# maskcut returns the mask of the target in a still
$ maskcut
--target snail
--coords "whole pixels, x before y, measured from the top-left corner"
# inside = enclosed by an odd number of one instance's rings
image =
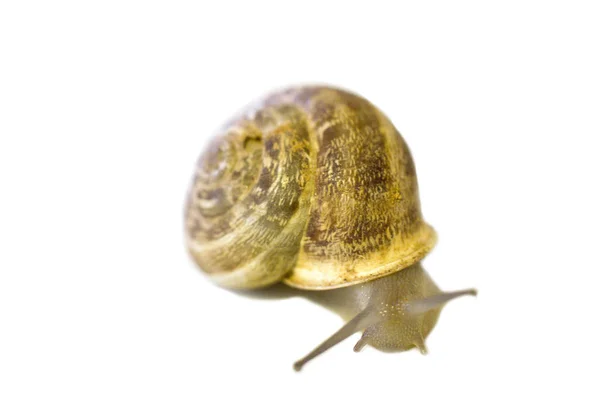
[[[295,363],[294,368],[299,371],[305,363],[355,333],[363,332],[354,349],[359,352],[366,344],[383,351],[403,351],[415,348],[426,353],[425,340],[435,325],[442,307],[450,300],[463,295],[476,295],[475,289],[446,292],[440,290],[422,267],[421,261],[436,244],[436,232],[422,218],[415,167],[407,144],[386,116],[365,98],[341,89],[324,86],[301,86],[270,94],[227,123],[199,158],[185,208],[185,227],[187,247],[192,259],[216,284],[233,289],[250,289],[261,288],[280,282],[292,287],[308,291],[319,291],[319,298],[328,297],[340,306],[346,324],[306,356]]]

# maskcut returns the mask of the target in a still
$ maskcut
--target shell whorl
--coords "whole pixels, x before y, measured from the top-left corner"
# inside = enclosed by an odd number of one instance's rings
[[[188,244],[193,257],[204,270],[225,286],[238,287],[263,286],[280,280],[294,265],[310,205],[310,181],[311,146],[308,122],[305,115],[294,106],[283,104],[257,110],[227,126],[224,133],[213,140],[200,158],[188,202],[187,219]]]
[[[214,139],[199,159],[186,210],[186,229],[189,250],[198,265],[220,284],[231,287],[248,288],[263,286],[282,280],[291,285],[308,289],[323,289],[343,286],[385,275],[411,265],[423,258],[435,243],[435,231],[422,221],[414,165],[408,147],[388,119],[373,105],[361,97],[336,89],[324,87],[301,87],[273,94],[227,125],[221,134]]]

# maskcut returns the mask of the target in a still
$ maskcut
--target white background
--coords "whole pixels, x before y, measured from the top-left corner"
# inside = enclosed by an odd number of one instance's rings
[[[584,399],[599,398],[598,257],[600,145],[600,10],[597,2],[554,1],[285,2],[103,1],[2,1],[0,13],[0,399],[88,399],[337,398],[474,399],[558,397]],[[274,88],[305,82],[322,82],[342,86],[366,96],[390,116],[412,149],[420,179],[423,213],[439,232],[440,243],[424,263],[436,282],[446,290],[477,286],[480,297],[460,299],[448,306],[428,341],[430,353],[385,354],[369,348],[358,354],[352,353],[353,337],[294,374],[290,365],[341,325],[339,317],[303,298],[282,295],[244,296],[214,286],[191,263],[184,249],[182,213],[185,194],[196,159],[208,137],[239,108]]]

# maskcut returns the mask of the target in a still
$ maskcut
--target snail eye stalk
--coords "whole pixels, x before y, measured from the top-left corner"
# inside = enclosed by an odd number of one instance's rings
[[[452,292],[447,292],[421,299],[415,299],[405,304],[405,310],[409,313],[415,315],[423,314],[434,309],[442,307],[448,302],[456,298],[467,295],[474,296],[478,295],[476,289],[468,289]]]
[[[335,333],[303,358],[294,363],[294,369],[299,372],[306,363],[352,335],[363,330],[371,324],[375,318],[370,308],[367,308],[358,314]]]

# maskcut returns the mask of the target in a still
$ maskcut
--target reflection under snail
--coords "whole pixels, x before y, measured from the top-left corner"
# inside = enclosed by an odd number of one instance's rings
[[[383,351],[402,351],[414,348],[426,353],[425,339],[434,327],[442,307],[450,300],[459,296],[476,294],[474,289],[445,293],[439,290],[419,263],[436,244],[436,231],[422,219],[415,166],[407,145],[390,121],[380,110],[360,96],[335,88],[320,86],[304,86],[281,91],[265,97],[226,125],[201,155],[188,196],[185,215],[187,247],[194,261],[215,282],[227,288],[248,289],[267,287],[278,282],[313,293],[311,297],[337,310],[348,321],[342,328],[293,366],[298,371],[310,360],[356,332],[363,332],[354,351],[369,345]]]

